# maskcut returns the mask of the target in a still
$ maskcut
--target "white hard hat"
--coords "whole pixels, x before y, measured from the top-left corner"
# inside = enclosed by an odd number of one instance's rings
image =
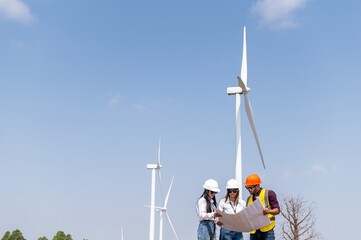
[[[219,190],[217,181],[216,181],[212,179],[207,179],[209,180],[206,180],[203,186],[203,188],[204,188],[211,191],[215,192],[219,192],[221,190]]]
[[[238,181],[234,179],[230,179],[227,183],[227,184],[226,188],[229,189],[239,189],[239,185]]]

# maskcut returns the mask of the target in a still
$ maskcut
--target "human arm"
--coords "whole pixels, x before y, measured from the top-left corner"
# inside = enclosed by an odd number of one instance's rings
[[[198,216],[200,221],[205,220],[213,220],[217,217],[220,217],[221,215],[220,213],[216,212],[207,212],[207,205],[206,201],[203,197],[199,199],[196,206]]]
[[[263,214],[266,215],[270,214],[275,215],[279,214],[280,212],[278,208],[271,209],[267,208],[266,207],[263,211]]]
[[[219,210],[217,210],[216,213],[217,217],[215,221],[215,222],[218,226],[222,227],[223,223],[223,222],[220,221],[219,217],[222,217],[222,212]]]
[[[277,197],[275,192],[271,190],[270,189],[268,193],[269,203],[270,207],[265,209],[263,213],[266,215],[268,214],[277,215],[280,213],[280,206],[278,202]]]

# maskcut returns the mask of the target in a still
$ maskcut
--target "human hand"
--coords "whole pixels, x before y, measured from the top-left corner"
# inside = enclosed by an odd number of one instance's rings
[[[218,211],[216,212],[214,212],[214,217],[222,217],[222,214]]]
[[[263,214],[266,215],[270,214],[270,209],[266,208],[263,210]]]

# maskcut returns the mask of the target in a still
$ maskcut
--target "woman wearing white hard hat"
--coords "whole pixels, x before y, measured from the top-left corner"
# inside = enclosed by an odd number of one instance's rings
[[[246,202],[243,200],[239,198],[239,185],[238,181],[234,179],[230,179],[227,183],[226,190],[227,188],[227,192],[224,198],[220,201],[218,209],[222,212],[224,212],[228,214],[235,214],[246,208]],[[226,229],[222,227],[220,231],[220,236],[219,240],[242,240],[243,236],[242,232],[232,231]]]
[[[215,224],[216,218],[221,216],[221,213],[216,212],[217,208],[217,204],[215,195],[220,191],[218,187],[218,182],[212,179],[208,179],[203,186],[204,190],[202,195],[198,200],[196,206],[197,213],[199,218],[199,224],[197,232],[197,240],[216,240],[216,226]]]

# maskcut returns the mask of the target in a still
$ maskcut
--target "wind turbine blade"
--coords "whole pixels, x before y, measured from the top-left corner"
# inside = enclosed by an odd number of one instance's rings
[[[246,113],[252,129],[257,145],[260,155],[264,169],[265,169],[265,165],[262,152],[261,149],[258,137],[256,129],[255,122],[254,118],[253,113],[249,99],[247,92],[245,95],[244,93],[245,101],[245,107]]]
[[[162,170],[158,169],[158,176],[160,184],[160,188],[162,197],[164,199],[163,185],[162,182],[161,171]]]
[[[178,240],[178,237],[175,230],[171,220],[167,212],[165,212],[167,218],[170,225],[172,229],[176,239]]]
[[[169,197],[173,182],[174,178],[173,176],[171,182],[171,183],[169,188],[165,199],[164,208],[168,207],[167,206],[167,204]]]
[[[246,27],[244,27],[243,44],[242,64],[241,69],[241,75],[240,77],[243,82],[246,88],[247,84],[247,55],[246,38]],[[245,89],[240,85],[238,85],[243,89]],[[240,82],[238,83],[240,84]]]
[[[157,162],[159,168],[161,166],[160,161],[160,154],[161,142],[161,138],[159,138],[158,151],[157,158]]]
[[[245,84],[239,76],[237,76],[238,82],[239,87],[242,89],[242,93],[244,93],[244,94],[248,92],[248,90]]]
[[[157,174],[158,172],[158,177],[160,184],[160,188],[162,196],[163,200],[164,199],[164,195],[162,183],[161,170],[160,171],[161,167],[160,157],[161,151],[161,136],[159,139],[158,149],[157,160],[158,169]]]
[[[161,212],[165,211],[164,207],[155,206],[155,210],[159,212]],[[149,208],[152,206],[148,205],[144,205],[145,207]]]

